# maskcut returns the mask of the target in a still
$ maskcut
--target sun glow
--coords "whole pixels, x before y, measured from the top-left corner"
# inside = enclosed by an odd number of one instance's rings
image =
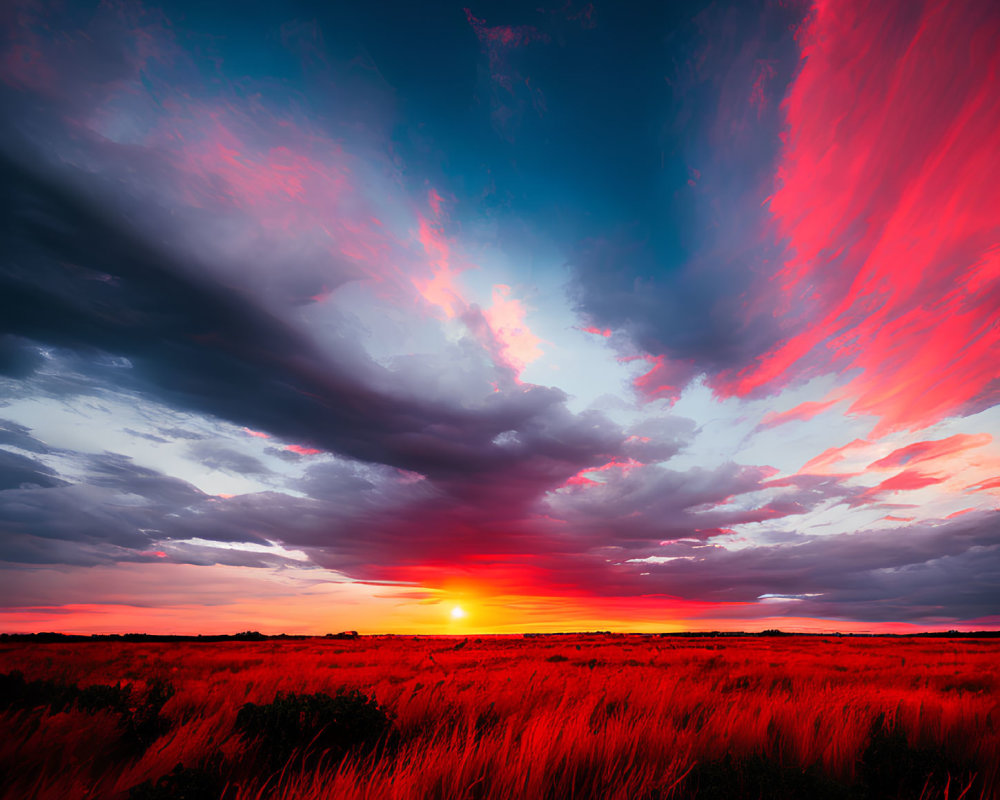
[[[466,612],[461,607],[456,605],[450,610],[450,615],[453,620],[460,620],[466,617]]]

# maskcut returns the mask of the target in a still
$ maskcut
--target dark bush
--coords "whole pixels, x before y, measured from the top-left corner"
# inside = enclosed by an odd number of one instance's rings
[[[338,757],[351,749],[364,750],[373,748],[385,739],[392,726],[392,714],[374,699],[356,690],[348,692],[341,690],[333,697],[325,693],[307,694],[277,692],[273,702],[266,704],[246,703],[237,714],[236,727],[244,741],[255,741],[274,766],[283,765],[298,750],[326,751]]]
[[[187,768],[179,763],[171,773],[163,776],[155,782],[148,780],[133,787],[129,793],[129,800],[219,800],[225,786],[217,767],[201,768]]]
[[[547,662],[554,663],[565,662],[569,660],[567,657],[559,654],[554,655],[550,656],[546,659]]]
[[[882,715],[873,722],[870,740],[862,756],[859,773],[870,798],[943,796],[946,786],[960,782],[963,787],[973,780],[972,771],[956,763],[940,750],[929,748],[918,748],[911,746],[903,732],[897,727],[888,728]]]
[[[124,742],[134,749],[142,751],[169,729],[169,720],[161,715],[162,706],[175,694],[174,687],[165,681],[153,680],[148,686],[140,702],[134,702],[122,713],[121,720]]]
[[[691,770],[685,783],[687,796],[701,800],[731,800],[735,798],[745,798],[755,800],[843,800],[856,796],[850,788],[834,781],[817,771],[785,767],[773,760],[759,755],[753,755],[738,759],[728,756],[720,760],[698,764]]]
[[[97,684],[81,688],[73,684],[64,684],[49,680],[27,681],[21,672],[0,674],[0,708],[23,709],[47,709],[52,713],[60,713],[73,707],[90,714],[107,711],[118,715],[123,744],[133,750],[142,751],[169,728],[169,721],[160,715],[161,708],[174,693],[173,687],[162,681],[151,682],[143,696],[135,697],[132,685],[105,685]]]
[[[74,704],[79,694],[79,688],[74,685],[66,685],[48,680],[27,681],[21,671],[15,671],[0,675],[0,708],[9,709],[23,709],[48,708],[54,713],[62,712]]]
[[[87,713],[95,713],[102,710],[106,710],[119,714],[129,714],[132,698],[131,686],[111,685],[93,685],[79,689],[74,686],[69,688],[76,691],[76,706],[81,710]]]

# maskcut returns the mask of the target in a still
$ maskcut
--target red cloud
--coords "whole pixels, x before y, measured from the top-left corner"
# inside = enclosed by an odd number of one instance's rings
[[[294,444],[285,447],[285,450],[296,453],[300,455],[315,455],[321,453],[322,450]]]
[[[662,398],[668,399],[672,403],[678,399],[683,388],[693,378],[697,371],[696,367],[692,363],[666,359],[664,355],[655,356],[647,355],[638,357],[645,360],[653,365],[649,371],[634,379],[633,384],[636,389],[645,399],[650,401]]]
[[[808,473],[817,473],[826,474],[829,467],[843,459],[850,451],[864,448],[870,446],[871,442],[860,439],[856,439],[843,446],[830,448],[806,463],[799,472],[803,474]]]
[[[874,502],[887,492],[916,490],[944,482],[946,478],[933,476],[914,470],[904,470],[865,491],[852,505],[860,505]]]
[[[875,436],[897,430],[922,428],[948,416],[967,412],[995,398],[996,354],[1000,346],[1000,328],[995,324],[1000,292],[1000,159],[996,158],[996,131],[1000,129],[1000,49],[1000,19],[986,3],[970,5],[937,0],[916,7],[905,0],[875,4],[821,0],[801,37],[803,65],[784,102],[788,126],[775,195],[769,200],[779,238],[787,243],[791,255],[777,276],[780,315],[807,324],[743,370],[719,374],[713,385],[724,396],[778,389],[800,375],[818,371],[852,371],[850,412],[880,417]]]
[[[980,483],[971,485],[966,487],[965,491],[983,491],[993,489],[1000,489],[1000,477],[996,477],[987,480]]]
[[[767,413],[758,427],[762,429],[772,428],[793,420],[805,421],[809,420],[838,402],[839,397],[832,400],[824,401],[811,401],[805,402],[787,411],[779,413]]]
[[[870,465],[869,469],[895,469],[957,454],[963,451],[984,446],[992,442],[992,436],[988,434],[969,435],[965,434],[960,434],[940,440],[919,442],[896,450]]]

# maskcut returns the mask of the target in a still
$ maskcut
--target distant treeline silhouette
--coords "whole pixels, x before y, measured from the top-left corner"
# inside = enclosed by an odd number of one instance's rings
[[[129,633],[121,634],[68,634],[53,632],[25,633],[0,633],[0,643],[28,642],[43,643],[109,641],[150,643],[189,642],[220,642],[231,641],[248,642],[282,640],[305,640],[317,638],[351,640],[360,638],[358,631],[347,631],[322,635],[284,634],[267,635],[256,631],[247,631],[234,634],[202,635]],[[956,638],[969,639],[1000,638],[1000,630],[991,630],[964,632],[953,630],[941,632],[889,633],[801,633],[770,629],[758,632],[705,631],[657,633],[620,633],[608,631],[538,633],[521,633],[524,638],[550,638],[577,636],[596,636],[616,638],[716,638],[761,637],[862,638]],[[373,637],[408,638],[393,634],[374,634]],[[436,638],[433,634],[411,638]]]

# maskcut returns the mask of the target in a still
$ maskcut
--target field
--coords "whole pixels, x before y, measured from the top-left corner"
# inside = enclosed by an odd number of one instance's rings
[[[0,715],[0,799],[81,798],[160,800],[304,798],[975,798],[1000,798],[1000,639],[749,637],[697,638],[593,635],[543,637],[296,639],[254,642],[168,643],[99,642],[0,645],[0,668],[5,688]],[[322,692],[335,700],[302,700]]]

